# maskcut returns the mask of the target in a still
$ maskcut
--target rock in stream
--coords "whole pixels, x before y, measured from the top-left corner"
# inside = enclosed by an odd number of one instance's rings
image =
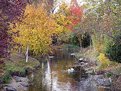
[[[5,86],[3,91],[27,91],[29,85],[29,81],[28,78],[24,77],[22,77],[14,76],[11,81],[10,84],[8,84]]]

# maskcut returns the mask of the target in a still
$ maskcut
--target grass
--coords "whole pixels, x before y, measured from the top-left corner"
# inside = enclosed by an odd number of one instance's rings
[[[27,62],[25,62],[25,57],[22,55],[16,54],[12,54],[10,60],[6,60],[5,63],[4,71],[5,69],[4,76],[2,78],[4,83],[8,83],[11,79],[11,74],[14,73],[19,73],[21,75],[25,75],[26,69],[27,68],[34,69],[35,66],[39,65],[39,61],[31,57],[29,57],[29,61]]]
[[[6,70],[4,74],[1,78],[4,84],[5,83],[9,83],[12,78],[10,74],[9,75],[9,71],[8,73]]]
[[[87,47],[89,48],[81,49],[80,52],[76,53],[76,58],[79,58],[77,59],[84,57],[84,58],[88,58],[92,61],[96,61],[97,59],[97,55],[98,57],[99,53],[95,51],[92,47]]]

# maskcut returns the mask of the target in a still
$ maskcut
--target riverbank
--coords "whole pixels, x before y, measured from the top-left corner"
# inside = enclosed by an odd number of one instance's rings
[[[52,56],[56,58],[53,59],[53,57],[50,61],[46,61],[42,62],[41,67],[39,61],[34,58],[30,57],[29,56],[29,60],[26,64],[25,60],[25,56],[21,54],[12,54],[10,58],[10,59],[5,61],[5,68],[4,66],[5,71],[5,75],[2,77],[1,78],[1,83],[3,88],[2,91],[10,91],[8,90],[17,91],[27,91],[29,88],[29,91],[40,91],[40,88],[43,90],[44,89],[49,85],[48,89],[51,89],[51,85],[58,81],[59,82],[55,84],[59,86],[60,82],[63,87],[62,83],[66,84],[68,86],[70,86],[75,83],[75,88],[71,87],[68,89],[76,89],[76,91],[78,91],[76,87],[80,88],[78,89],[83,89],[83,91],[87,91],[86,89],[89,88],[93,89],[91,90],[89,89],[88,91],[101,91],[98,89],[105,89],[102,91],[104,91],[107,89],[113,91],[121,91],[120,85],[121,83],[121,66],[119,63],[111,64],[107,67],[102,69],[102,67],[100,70],[100,64],[97,60],[95,55],[94,52],[90,52],[90,50],[83,50],[83,51],[75,53],[70,54],[69,52],[67,57],[66,59],[65,56],[66,55],[61,52],[57,52],[60,57],[59,53],[63,54],[64,56],[61,56],[61,59],[58,57]],[[32,73],[31,77],[28,80],[28,74],[30,74]],[[58,90],[64,88],[60,86],[59,89],[57,86]],[[76,56],[76,62],[75,60],[74,55]],[[35,80],[31,81],[32,77]],[[53,89],[55,89],[54,86],[56,85],[53,85]],[[86,71],[81,71],[84,69]],[[69,84],[68,84],[65,83],[69,82]],[[47,91],[51,91],[49,90],[44,90]],[[74,68],[74,70],[72,69],[70,68]],[[67,91],[69,90],[65,90],[63,91]],[[35,69],[39,68],[38,69],[38,70]],[[58,77],[59,81],[57,79]],[[44,81],[42,80],[45,79]],[[44,87],[40,87],[41,86],[42,86]],[[65,89],[67,88],[66,86]],[[49,79],[48,77],[49,75]]]
[[[13,53],[10,57],[10,59],[6,59],[4,62],[5,64],[4,69],[4,73],[0,78],[0,84],[2,89],[3,87],[3,91],[8,91],[12,89],[12,91],[18,91],[20,90],[16,90],[19,88],[17,87],[21,87],[19,89],[22,89],[22,88],[25,89],[29,86],[29,81],[27,77],[25,77],[29,74],[30,74],[40,66],[40,65],[39,61],[34,58],[30,57],[29,56],[29,60],[26,64],[25,60],[25,56],[22,54]],[[25,90],[21,90],[23,91]]]
[[[100,84],[106,88],[107,86],[106,84],[110,85],[111,91],[121,91],[121,87],[120,89],[121,85],[120,86],[121,82],[121,64],[119,63],[114,62],[109,60],[101,53],[96,52],[93,48],[89,47],[89,48],[82,49],[80,52],[76,53],[75,54],[76,59],[78,59],[78,60],[83,58],[84,59],[88,62],[84,62],[87,63],[89,63],[84,67],[83,67],[86,71],[89,74],[93,74],[94,79],[95,78],[99,78],[100,79],[96,79],[98,84]],[[91,65],[92,62],[93,64],[92,66],[88,66]],[[101,80],[100,78],[101,75]],[[84,63],[83,61],[82,63]]]

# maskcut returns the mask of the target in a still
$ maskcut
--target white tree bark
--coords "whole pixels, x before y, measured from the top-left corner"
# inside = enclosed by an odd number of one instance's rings
[[[28,59],[29,55],[28,57],[29,46],[27,46],[26,52],[25,56],[26,54],[26,62],[28,62]]]
[[[22,47],[20,46],[18,50],[18,53],[21,54],[22,52]]]

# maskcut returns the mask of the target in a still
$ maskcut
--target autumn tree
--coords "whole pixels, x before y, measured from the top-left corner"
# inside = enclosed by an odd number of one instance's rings
[[[59,35],[59,40],[62,42],[68,42],[69,37],[72,31],[68,28],[68,25],[72,23],[71,22],[68,18],[67,16],[70,14],[68,6],[64,3],[61,5],[60,6],[60,7],[58,11],[51,14],[51,15],[55,21],[60,27],[59,26],[60,30],[59,28],[60,32],[59,34],[58,37]]]
[[[3,75],[4,71],[3,68],[4,70],[4,62],[5,60],[1,58],[5,58],[9,57],[10,51],[9,53],[10,43],[12,41],[11,36],[8,32],[10,30],[9,23],[13,23],[18,20],[19,20],[22,15],[24,11],[24,9],[26,5],[27,1],[26,3],[26,0],[0,0],[0,76]]]
[[[55,34],[59,32],[58,27],[59,27],[55,21],[49,16],[48,15],[45,9],[44,10],[41,6],[37,7],[36,7],[32,5],[28,5],[25,10],[25,11],[22,21],[15,24],[16,26],[16,27],[12,29],[12,32],[16,33],[17,31],[17,35],[12,37],[14,38],[14,42],[16,42],[16,43],[21,45],[23,50],[26,50],[26,63],[28,60],[28,51],[32,51],[33,53],[42,55],[48,53],[49,50],[50,52],[51,39],[52,34],[55,33]]]
[[[12,1],[14,0],[0,0],[0,57],[6,57],[8,55],[8,51],[9,43],[11,38],[9,37],[11,37],[8,33],[9,29],[9,25],[10,21],[12,23],[16,21],[14,20],[19,20],[19,19],[22,15],[24,11],[24,9],[26,5],[27,2],[24,0],[18,0],[20,1],[16,0]]]
[[[64,3],[63,2],[61,6],[60,6],[58,11],[54,13],[54,18],[59,25],[62,26],[63,30],[63,32],[61,36],[62,38],[61,39],[65,41],[67,41],[72,33],[75,32],[75,29],[74,29],[76,25],[80,22],[81,22],[82,17],[83,13],[83,11],[81,7],[79,7],[76,0],[71,0],[71,5],[69,6]]]

